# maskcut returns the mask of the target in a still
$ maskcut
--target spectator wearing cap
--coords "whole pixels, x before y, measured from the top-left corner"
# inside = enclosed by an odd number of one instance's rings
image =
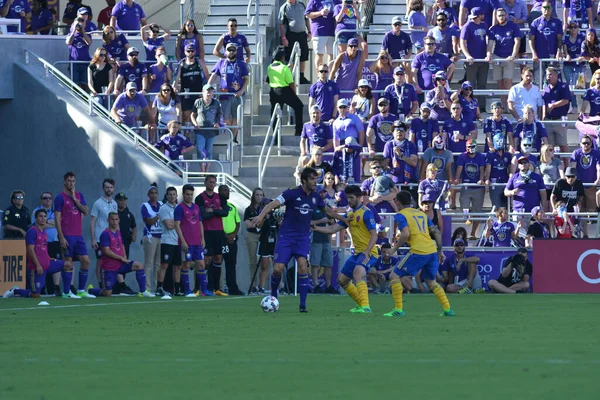
[[[523,112],[524,119],[516,125],[514,133],[514,144],[516,148],[518,148],[523,138],[527,137],[531,139],[533,147],[531,151],[535,152],[539,152],[543,144],[549,143],[549,138],[547,131],[543,123],[535,119],[535,114],[531,105],[525,105]],[[557,143],[555,142],[550,142],[551,143]]]
[[[450,105],[451,118],[445,121],[442,128],[442,135],[446,144],[448,149],[454,153],[462,153],[466,151],[466,141],[468,140],[477,138],[477,130],[473,122],[462,117],[462,107],[458,101],[456,101]]]
[[[230,58],[227,52],[227,46],[230,42],[236,45],[236,59],[247,64],[250,63],[251,51],[249,43],[245,35],[238,33],[238,22],[236,18],[230,17],[227,22],[228,33],[224,34],[220,37],[215,45],[212,54],[217,57],[224,59]],[[245,52],[246,56],[244,59],[244,53]],[[225,54],[223,51],[224,48]]]
[[[190,118],[196,101],[200,96],[196,94],[192,95],[186,93],[197,93],[201,92],[209,77],[209,73],[206,65],[201,59],[197,57],[197,52],[193,44],[190,43],[185,46],[185,58],[181,59],[177,71],[175,82],[173,86],[180,96],[184,122],[191,122]]]
[[[369,120],[375,113],[376,108],[375,101],[369,81],[365,79],[359,80],[357,89],[355,89],[355,93],[350,102],[350,112],[360,117],[366,129]]]
[[[444,71],[448,75],[452,75],[455,69],[454,65],[447,56],[437,52],[436,45],[436,39],[429,36],[424,39],[425,51],[415,56],[411,65],[413,76],[413,83],[418,94],[423,93],[423,90],[432,90],[435,86],[435,74],[439,71]]]
[[[72,80],[81,87],[87,91],[87,65],[91,59],[89,53],[89,48],[92,43],[92,38],[85,30],[84,24],[74,21],[68,34],[65,41],[69,49],[69,61],[79,61],[81,62],[71,64]],[[87,63],[82,63],[81,61],[85,61]]]
[[[91,7],[84,5],[77,10],[77,16],[76,20],[84,26],[84,30],[89,33],[97,30],[99,28],[93,23],[92,18]],[[70,28],[73,29],[73,27]]]
[[[333,251],[331,245],[331,235],[314,230],[312,234],[310,249],[310,255],[311,275],[313,282],[313,293],[336,293],[335,289],[331,286],[332,269],[333,263]],[[311,223],[317,226],[324,227],[335,222],[327,217],[322,208],[317,208],[312,214],[312,219]],[[319,273],[322,266],[324,268],[325,284],[325,289],[322,288],[319,282]],[[319,185],[316,190],[324,201],[327,192],[325,188]]]
[[[54,23],[54,16],[52,12],[48,8],[48,4],[47,0],[33,0],[31,7],[32,11],[31,18],[31,22],[30,26],[26,28],[27,34],[34,35],[49,35],[53,29]]]
[[[564,177],[555,180],[555,182],[551,191],[550,200],[552,208],[552,212],[556,213],[559,201],[564,203],[568,212],[574,212],[576,207],[579,209],[583,209],[583,204],[585,197],[585,190],[582,182],[577,179],[577,173],[576,168],[568,167],[564,172]]]
[[[407,125],[403,122],[399,122],[394,128],[393,134],[395,138],[384,145],[384,164],[386,168],[391,170],[391,177],[394,183],[400,185],[399,190],[409,190],[416,202],[417,200],[417,189],[418,177],[417,170],[418,158],[416,146],[406,138],[407,130]],[[404,186],[411,183],[415,184],[410,187]]]
[[[545,213],[543,208],[539,206],[532,207],[531,213],[532,217],[529,221],[529,225],[527,228],[527,233],[525,241],[525,248],[533,248],[533,239],[540,238],[544,238],[546,239],[551,238],[550,227],[545,221]]]
[[[463,210],[469,208],[472,212],[479,213],[483,211],[483,207],[485,191],[485,165],[486,157],[481,153],[477,151],[477,144],[476,140],[472,139],[467,141],[466,145],[467,151],[458,156],[454,184],[471,184],[471,186],[463,186],[460,190],[460,206]],[[479,221],[473,221],[469,240],[476,240]]]
[[[272,62],[268,68],[267,73],[270,87],[269,98],[271,105],[271,116],[277,103],[282,107],[284,103],[294,110],[295,128],[295,136],[301,136],[303,125],[303,111],[304,105],[300,99],[296,94],[296,90],[290,67],[283,62],[286,55],[284,50],[278,49],[274,53]]]
[[[544,102],[542,117],[542,121],[559,121],[568,116],[571,93],[567,83],[559,81],[558,77],[560,72],[557,68],[551,67],[546,68],[546,79],[548,83],[542,92],[542,98]],[[567,140],[567,127],[560,123],[549,123],[547,129],[548,141],[553,144],[560,146],[561,153],[568,151]]]
[[[247,64],[243,61],[237,58],[237,46],[235,42],[226,43],[227,58],[219,60],[212,70],[212,73],[209,79],[209,83],[213,84],[219,76],[220,80],[219,91],[224,92],[232,93],[232,95],[221,95],[220,100],[222,107],[224,121],[227,125],[234,126],[238,125],[238,108],[243,102],[249,82],[249,73]],[[237,137],[238,133],[238,128],[232,129],[234,143],[238,143]]]
[[[330,125],[337,117],[337,102],[340,96],[340,91],[336,82],[329,79],[329,69],[328,65],[323,63],[318,65],[318,80],[309,88],[309,108],[312,109],[313,105],[317,105],[322,113],[322,119],[325,121],[329,121]]]
[[[300,147],[301,157],[304,157],[311,153],[311,149],[316,146],[321,147],[323,152],[331,152],[333,149],[333,136],[330,124],[326,124],[321,120],[322,114],[321,110],[317,104],[310,106],[310,114],[311,120],[304,124],[300,141]]]
[[[115,5],[112,10],[110,24],[114,28],[123,31],[139,31],[141,26],[147,25],[146,16],[141,6],[132,0],[122,0]]]
[[[377,235],[377,239],[376,244],[379,248],[380,255],[382,253],[382,249],[385,244],[386,244],[390,245],[389,239],[387,236],[390,228],[381,224],[377,224],[376,227]],[[390,247],[387,248],[391,248],[391,246]]]
[[[406,82],[405,77],[405,72],[403,67],[399,66],[394,69],[394,83],[385,88],[383,97],[387,99],[389,103],[389,109],[393,114],[397,115],[400,120],[403,120],[417,111],[419,105],[417,93],[414,86]]]
[[[532,273],[532,265],[527,258],[527,249],[523,248],[519,248],[516,254],[508,258],[504,264],[502,271],[497,280],[491,280],[487,283],[490,290],[496,293],[504,293],[508,294],[525,293],[529,290],[530,284],[530,280]]]
[[[496,15],[496,11],[500,6],[498,0],[461,0],[460,4],[459,13],[459,24],[461,28],[467,23],[467,14],[472,13],[474,8],[479,8],[484,16],[484,21],[489,28],[497,22]]]
[[[347,46],[350,46],[350,40],[355,39],[357,44],[365,54],[368,54],[367,45],[360,35],[354,31],[359,27],[358,24],[361,19],[360,11],[356,0],[346,0],[335,5],[333,13],[336,24],[335,32],[338,42],[337,44],[339,53],[345,52]],[[350,32],[343,32],[339,34],[337,33],[342,30],[353,30]]]
[[[144,96],[137,92],[137,87],[134,81],[126,84],[126,90],[117,97],[111,109],[111,114],[117,124],[124,124],[129,127],[134,127],[136,124],[136,120],[140,120],[141,111],[148,115],[149,111],[148,103]]]
[[[177,36],[175,51],[176,59],[180,61],[187,56],[186,49],[187,45],[192,45],[195,55],[204,62],[205,55],[203,35],[197,30],[196,25],[193,19],[186,19],[183,24],[180,31]]]
[[[354,138],[361,147],[365,142],[365,136],[364,127],[361,119],[356,115],[349,112],[349,103],[347,99],[341,99],[337,101],[338,111],[338,118],[334,121],[332,131],[333,129],[333,140],[335,151],[341,151],[345,146],[344,142],[348,138]]]
[[[422,52],[424,45],[423,40],[428,31],[427,19],[423,13],[424,5],[424,0],[412,0],[408,2],[407,9],[408,13],[407,17],[408,21],[408,26],[411,31],[410,35],[413,44],[418,53]]]
[[[112,10],[116,2],[116,0],[105,0],[107,5],[107,7],[101,10],[98,14],[97,22],[99,27],[97,28],[102,29],[106,26],[110,26],[110,19],[112,15]]]
[[[577,173],[577,179],[584,184],[591,184],[600,185],[600,151],[593,148],[591,136],[586,135],[581,138],[580,142],[581,146],[572,153],[570,160],[569,166],[576,169]],[[585,191],[584,199],[582,207],[582,211],[586,211],[591,212],[595,211],[596,203],[596,186],[586,186]]]
[[[518,172],[512,175],[509,180],[504,191],[505,196],[512,197],[512,209],[516,212],[529,212],[541,204],[542,208],[546,209],[547,197],[545,185],[542,176],[536,173],[531,171],[528,157],[522,156],[518,158]]]
[[[547,198],[549,201],[549,206],[553,206],[554,202],[552,201],[551,194],[556,182],[560,179],[565,179],[565,169],[564,164],[558,156],[554,157],[554,149],[552,145],[544,144],[540,152],[540,159],[539,170],[544,180],[546,186]],[[576,176],[576,170],[572,168],[571,172]],[[551,211],[550,208],[545,211]],[[583,196],[583,185],[582,188],[581,186]]]
[[[377,102],[379,111],[376,115],[372,116],[369,122],[366,133],[367,137],[367,143],[369,150],[369,156],[374,157],[376,152],[383,152],[385,144],[393,138],[393,123],[397,120],[397,116],[389,112],[389,102],[387,98],[381,97]]]
[[[484,149],[484,153],[495,151],[495,145],[493,140],[496,136],[500,136],[502,139],[502,143],[506,149],[509,145],[511,149],[515,149],[513,134],[513,125],[508,119],[502,116],[503,108],[501,101],[496,101],[491,104],[492,115],[486,118],[483,124],[483,133],[485,134],[486,138]]]
[[[478,100],[473,96],[473,85],[468,81],[463,82],[459,91],[452,93],[451,98],[452,103],[457,100],[459,101],[462,107],[463,118],[468,120],[477,121],[481,121],[481,114]]]
[[[473,83],[475,89],[485,89],[487,85],[487,79],[489,71],[489,66],[488,62],[475,62],[474,59],[485,59],[488,39],[488,26],[484,21],[484,12],[482,8],[478,7],[473,7],[469,16],[470,21],[461,27],[460,43],[462,51],[466,59],[465,70],[466,68],[466,79]],[[484,106],[485,102],[485,98],[479,98],[480,106]]]
[[[519,122],[523,120],[523,109],[525,105],[532,105],[536,119],[541,113],[541,108],[544,103],[538,86],[532,83],[534,74],[532,67],[525,67],[521,73],[521,82],[511,87],[508,96],[508,109],[515,119]]]
[[[562,17],[563,24],[563,28],[566,32],[568,24],[572,22],[578,23],[580,21],[583,23],[587,18],[587,23],[589,27],[593,27],[594,23],[593,13],[592,9],[594,2],[591,0],[563,0],[563,19]]]
[[[431,165],[436,167],[436,177],[442,180],[451,182],[453,179],[455,167],[453,169],[454,158],[450,150],[445,149],[445,142],[442,136],[440,135],[434,137],[431,148],[426,149],[421,158],[420,171],[420,180],[426,179],[429,166]]]
[[[518,240],[520,230],[522,225],[521,221],[518,222],[516,229],[512,222],[508,222],[508,212],[505,206],[497,208],[496,215],[498,221],[492,221],[492,217],[488,218],[486,225],[485,238],[488,239],[492,236],[493,247],[511,247],[512,240]]]
[[[122,191],[115,196],[115,200],[117,204],[117,211],[120,219],[119,228],[122,236],[126,254],[126,257],[129,258],[131,244],[137,242],[137,227],[135,218],[127,206],[128,198]]]
[[[25,193],[21,190],[16,190],[11,193],[11,205],[5,209],[3,218],[4,238],[10,239],[21,238],[25,238],[26,232],[30,225],[31,216],[28,208],[24,204],[24,199]]]
[[[355,38],[350,38],[348,42],[347,48],[337,56],[331,71],[330,75],[336,82],[340,91],[340,98],[351,98],[354,90],[357,86],[358,81],[362,78],[362,73],[367,53],[364,51],[358,49],[359,41]]]
[[[102,39],[103,41],[103,47],[107,50],[109,58],[111,64],[114,64],[113,68],[115,73],[118,72],[118,62],[123,61],[127,61],[127,50],[129,49],[130,45],[125,35],[121,33],[117,34],[116,29],[109,25],[106,25],[103,29]]]
[[[457,62],[460,51],[460,44],[459,40],[460,34],[460,29],[450,20],[449,13],[442,11],[438,11],[434,16],[434,27],[428,31],[427,36],[433,37],[436,41],[436,50],[442,54],[450,58],[453,62]],[[450,8],[446,8],[445,10],[454,10]],[[437,0],[442,2],[445,0]],[[450,80],[453,76],[449,76]]]
[[[77,16],[77,12],[79,8],[81,8],[82,4],[82,0],[69,0],[66,5],[63,14],[62,22],[65,24],[70,25],[74,22]],[[0,15],[4,17],[7,15]],[[8,2],[4,3],[8,5]]]
[[[410,36],[408,33],[401,31],[402,23],[402,18],[399,16],[393,16],[391,23],[392,29],[385,34],[382,42],[381,49],[387,51],[392,60],[403,59],[408,59],[412,57],[413,44]],[[404,68],[409,68],[409,63],[402,63]]]
[[[431,107],[426,101],[420,105],[420,116],[411,119],[409,131],[409,140],[415,144],[419,152],[420,153],[431,147],[434,138],[440,134],[439,124],[437,119],[431,117]]]
[[[26,33],[26,27],[28,24],[27,20],[31,18],[31,8],[28,0],[14,0],[11,2],[6,0],[6,4],[10,4],[9,5],[8,11],[4,18],[15,19],[19,19],[21,22],[20,33]],[[10,25],[6,28],[8,33],[16,33],[18,28],[14,25]]]
[[[433,209],[436,204],[443,209],[445,202],[444,195],[448,190],[448,182],[440,179],[438,179],[438,168],[434,163],[426,165],[425,169],[425,179],[423,179],[419,182],[418,193],[419,201],[417,202],[421,205],[425,203],[432,202],[431,209]],[[441,223],[432,222],[437,226],[440,227]],[[430,218],[434,216],[429,213]]]
[[[134,82],[137,88],[141,88],[140,94],[146,96],[148,85],[148,71],[146,65],[139,61],[139,50],[135,47],[129,47],[127,51],[128,62],[123,64],[119,68],[119,70],[115,85],[114,95],[117,96],[122,90],[124,85],[129,82]]]
[[[442,71],[438,71],[435,75],[436,87],[427,92],[425,99],[426,102],[431,105],[431,116],[440,122],[444,122],[449,119],[451,116],[450,108],[452,103],[451,98],[451,93],[447,87],[447,75]]]
[[[164,44],[171,36],[170,32],[163,27],[157,24],[152,23],[142,26],[140,29],[140,33],[146,54],[146,64],[149,66],[158,60],[156,52],[162,46],[164,50]],[[159,35],[162,29],[163,34]],[[166,50],[164,54],[166,57]]]
[[[394,202],[394,199],[398,191],[393,181],[383,170],[379,160],[370,161],[370,168],[371,176],[362,182],[361,189],[367,198],[367,204],[371,204],[374,206],[378,213],[392,213],[397,211],[397,208]]]
[[[542,4],[542,15],[531,22],[529,36],[530,45],[532,52],[532,56],[534,63],[534,77],[538,72],[540,59],[562,59],[562,47],[563,25],[560,20],[552,16],[553,8],[552,2],[545,0]],[[544,68],[550,63],[547,61],[542,63],[542,68]]]
[[[431,24],[435,26],[438,21],[437,17],[442,14],[446,17],[447,21],[447,25],[458,26],[458,17],[456,12],[454,8],[448,5],[447,0],[434,0],[432,8],[432,19]]]
[[[539,164],[539,158],[532,154],[533,142],[531,137],[524,137],[520,142],[520,151],[514,153],[513,158],[511,162],[511,175],[518,171],[518,160],[522,157],[527,157],[529,164],[529,168],[532,172],[538,170]]]
[[[221,104],[214,96],[214,87],[207,83],[202,89],[202,95],[194,104],[191,116],[192,123],[196,130],[196,148],[198,159],[214,160],[213,151],[213,147],[216,136],[218,136],[220,131],[221,121],[223,114]],[[203,172],[207,172],[209,164],[201,164]]]
[[[528,15],[528,8],[525,0],[500,0],[500,6],[505,10],[508,15],[507,20],[514,23],[521,29],[525,28],[525,23],[527,19]],[[519,58],[521,58],[526,51],[526,45],[527,39],[523,34],[521,38],[519,50]]]
[[[571,21],[565,31],[565,34],[562,40],[563,44],[563,53],[565,56],[565,60],[563,63],[563,76],[566,83],[572,88],[576,87],[580,75],[585,69],[585,64],[579,62],[581,55],[581,50],[583,42],[586,40],[586,34],[579,31],[579,25],[577,21]],[[571,94],[571,105],[572,113],[577,114],[577,101],[574,93]],[[594,86],[593,81],[589,86]],[[592,73],[592,81],[594,80],[593,75]],[[585,101],[585,94],[583,98]]]
[[[306,62],[309,58],[308,40],[312,40],[312,35],[310,32],[309,20],[305,17],[306,6],[303,2],[295,0],[288,0],[279,8],[279,31],[282,45],[285,47],[286,60],[293,62],[290,58],[295,42],[299,43],[300,49],[300,84],[310,84],[310,82],[305,76]]]
[[[179,160],[180,155],[187,153],[194,150],[194,146],[190,140],[180,133],[180,123],[175,120],[171,120],[167,125],[168,133],[161,136],[155,145],[155,147],[161,151],[171,160]]]
[[[494,135],[491,141],[492,145],[489,152],[485,153],[485,182],[489,189],[489,196],[492,205],[498,207],[507,207],[507,199],[504,193],[503,187],[508,181],[512,158],[512,154],[506,151],[505,137],[500,133]],[[498,184],[504,184],[501,186],[495,186]]]
[[[422,194],[419,191],[419,207],[421,211],[425,213],[434,226],[436,226],[442,233],[443,229],[443,219],[441,211],[435,207],[437,199],[441,196],[435,197],[432,195]]]
[[[466,247],[466,242],[462,239],[457,239],[453,242],[454,252],[447,257],[443,265],[442,269],[448,273],[449,277],[449,282],[456,282],[446,285],[446,292],[451,293],[469,294],[474,293],[483,293],[482,281],[478,271],[477,264],[481,261],[479,257],[465,251]]]
[[[322,64],[328,65],[324,58],[325,53],[329,56],[329,60],[333,60],[333,49],[336,23],[333,11],[334,7],[340,0],[309,0],[305,12],[305,17],[310,20],[310,31],[312,35],[313,43],[313,47],[315,54],[315,65],[317,69]]]

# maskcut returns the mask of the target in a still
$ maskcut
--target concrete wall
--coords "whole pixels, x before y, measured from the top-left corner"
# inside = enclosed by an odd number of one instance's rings
[[[14,87],[14,100],[0,100],[0,120],[7,122],[2,133],[2,139],[5,146],[0,162],[3,178],[0,188],[0,209],[10,204],[10,192],[17,188],[26,191],[25,205],[32,209],[39,204],[39,195],[44,191],[51,191],[54,195],[61,191],[64,172],[71,170],[77,174],[76,188],[84,194],[90,206],[102,194],[101,185],[103,178],[110,177],[116,181],[116,192],[125,192],[129,198],[129,207],[136,217],[137,223],[141,224],[140,206],[146,199],[147,190],[151,182],[157,181],[161,198],[166,187],[170,185],[180,187],[182,182],[176,175],[134,148],[133,144],[113,130],[111,126],[98,117],[90,117],[86,112],[85,106],[76,100],[54,80],[43,78],[43,68],[33,65],[10,64]],[[239,281],[247,287],[247,257],[242,235],[238,263],[240,267]],[[138,243],[132,246],[132,259],[143,260],[143,251]],[[84,219],[84,236],[89,244],[89,217]],[[136,288],[135,279],[131,276],[131,286]],[[90,283],[97,283],[94,275]]]

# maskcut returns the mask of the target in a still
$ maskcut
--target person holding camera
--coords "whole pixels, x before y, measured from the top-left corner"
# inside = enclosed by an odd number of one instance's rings
[[[523,248],[519,248],[514,256],[508,258],[504,266],[500,275],[497,280],[491,280],[487,283],[490,290],[496,293],[507,293],[511,294],[527,292],[530,286],[529,280],[532,274],[532,264],[529,262],[527,254],[527,249]]]
[[[71,63],[72,80],[82,88],[87,91],[88,90],[87,81],[87,69],[88,65],[91,60],[89,53],[89,48],[92,43],[92,38],[85,29],[85,21],[81,18],[77,18],[73,23],[70,31],[65,41],[69,49],[69,61],[86,61],[86,63]]]

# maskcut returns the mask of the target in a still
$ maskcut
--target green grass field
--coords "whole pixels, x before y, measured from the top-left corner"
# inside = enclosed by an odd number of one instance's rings
[[[440,307],[432,295],[405,295],[406,318],[385,318],[381,315],[392,308],[391,296],[371,296],[373,315],[350,314],[351,300],[346,296],[309,295],[309,314],[297,313],[297,297],[282,297],[280,311],[273,314],[262,313],[258,297],[171,300],[128,298],[66,300],[49,297],[50,307],[36,306],[41,299],[9,299],[0,301],[0,400],[107,399],[357,399],[361,398],[512,399],[599,399],[598,390],[594,383],[600,371],[600,295],[492,295],[450,296],[457,317],[439,318]]]

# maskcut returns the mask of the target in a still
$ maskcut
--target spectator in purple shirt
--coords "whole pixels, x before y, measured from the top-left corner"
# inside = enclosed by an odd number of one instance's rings
[[[480,8],[482,13],[484,14],[484,21],[488,27],[492,26],[497,22],[496,15],[496,10],[500,7],[499,0],[461,0],[460,6],[459,17],[459,25],[461,28],[465,25],[467,18],[467,14],[475,8]]]
[[[484,153],[495,150],[494,140],[495,135],[500,135],[506,148],[510,147],[512,149],[516,148],[514,142],[514,132],[512,123],[506,118],[502,116],[503,109],[501,101],[496,101],[491,104],[492,115],[485,120],[483,124],[483,132],[486,137],[484,149]]]
[[[528,157],[522,156],[518,159],[518,165],[519,171],[511,176],[504,190],[505,196],[513,198],[513,209],[517,212],[530,212],[535,207],[541,204],[542,209],[546,209],[547,197],[545,185],[542,176],[536,173],[531,171]]]
[[[390,112],[398,116],[399,120],[404,120],[404,118],[409,116],[416,112],[419,106],[417,93],[413,85],[406,83],[405,78],[405,70],[400,66],[394,69],[394,83],[385,88],[384,95],[382,96],[388,100]]]
[[[300,141],[300,146],[301,156],[308,156],[311,152],[312,147],[317,146],[321,147],[323,152],[331,152],[333,148],[333,137],[331,127],[325,124],[321,119],[322,113],[320,108],[316,103],[308,108],[309,109],[311,120],[304,124]]]
[[[159,46],[155,51],[157,61],[148,67],[148,76],[150,91],[150,93],[157,93],[163,84],[171,82],[173,78],[173,70],[167,59],[166,50],[164,46]]]
[[[478,213],[483,211],[483,206],[485,191],[484,181],[485,167],[485,156],[481,153],[477,151],[477,145],[476,140],[472,139],[467,141],[466,145],[467,151],[458,156],[454,185],[465,183],[470,184],[476,184],[481,186],[473,186],[461,187],[460,192],[460,207],[463,209],[469,209],[473,212]],[[473,221],[469,240],[476,240],[479,221]]]
[[[130,47],[127,51],[128,63],[125,63],[120,66],[114,89],[114,95],[118,96],[126,82],[135,82],[136,88],[141,87],[140,94],[145,96],[147,92],[148,82],[147,69],[145,64],[139,62],[139,51],[134,47]]]
[[[367,130],[367,143],[369,150],[370,157],[375,157],[375,152],[382,152],[386,143],[392,139],[393,135],[393,124],[397,119],[396,115],[389,112],[389,102],[385,97],[381,97],[378,101],[377,106],[378,104],[379,113],[370,118]]]
[[[475,62],[474,59],[485,59],[487,46],[488,32],[488,26],[484,21],[484,10],[479,7],[473,7],[469,16],[470,21],[461,28],[460,44],[467,61],[465,65],[466,73],[466,79],[473,83],[475,89],[485,89],[487,85],[487,79],[489,71],[489,62]],[[480,96],[479,101],[480,107],[485,108],[485,98]]]
[[[462,115],[462,107],[459,102],[453,102],[450,108],[451,112],[451,118],[444,123],[442,130],[442,135],[448,149],[454,153],[462,153],[466,151],[466,141],[470,139],[477,139],[477,129],[472,121],[464,119]]]
[[[411,67],[412,68],[413,82],[417,94],[423,93],[423,90],[432,90],[435,86],[434,76],[437,71],[444,71],[448,75],[452,75],[455,69],[454,65],[449,58],[442,54],[437,52],[436,47],[436,39],[432,37],[425,37],[424,41],[425,51],[414,57]]]
[[[593,4],[593,0],[563,0],[563,29],[567,31],[567,25],[572,21],[583,23],[587,18],[587,23],[589,27],[593,27],[594,21],[592,9]]]
[[[539,72],[539,60],[551,58],[562,59],[562,45],[563,25],[560,20],[552,16],[553,5],[550,1],[546,0],[542,4],[542,16],[537,18],[531,22],[529,37],[530,45],[532,52],[532,56],[534,63],[534,80]],[[548,62],[542,63],[544,69],[548,64]]]
[[[436,46],[437,51],[448,57],[454,62],[458,61],[458,55],[460,52],[460,45],[459,41],[460,33],[460,29],[455,25],[450,25],[450,21],[448,15],[443,11],[439,11],[435,18],[435,22],[436,26],[428,31],[427,36],[434,37],[437,43]],[[449,76],[450,80],[453,77]]]
[[[196,55],[202,62],[204,64],[205,53],[203,36],[197,29],[195,23],[192,19],[187,19],[183,24],[180,31],[177,36],[175,51],[176,59],[179,61],[186,57],[185,49],[188,45],[192,45]]]
[[[565,60],[563,64],[563,75],[564,81],[568,84],[571,89],[574,89],[578,80],[580,73],[585,71],[586,65],[580,62],[582,44],[585,40],[586,36],[584,33],[579,31],[579,26],[577,21],[570,22],[563,38],[563,53],[565,56]],[[577,112],[577,101],[574,93],[572,93],[571,102],[572,112],[576,114]]]
[[[460,102],[463,110],[463,118],[468,120],[472,120],[474,123],[481,120],[481,113],[477,99],[473,95],[473,85],[468,81],[463,82],[459,91],[452,93],[451,98],[452,103],[457,100]]]
[[[27,34],[36,35],[49,35],[53,27],[54,23],[54,17],[52,13],[48,8],[47,0],[34,0],[32,4],[32,8],[31,23],[27,30]]]
[[[140,27],[147,24],[146,16],[141,6],[132,0],[122,0],[113,7],[110,23],[113,28],[125,31],[139,31]]]
[[[97,30],[98,28],[94,23],[92,19],[91,7],[84,5],[77,10],[77,20],[84,20],[79,22],[83,24],[85,31],[89,33]]]
[[[569,166],[576,169],[577,173],[577,179],[586,184],[592,183],[596,185],[600,185],[600,151],[592,148],[592,138],[586,135],[581,138],[581,148],[575,150],[571,156]],[[596,204],[597,194],[595,186],[585,186],[584,192],[583,207],[582,211],[594,212],[598,205]]]
[[[447,77],[443,71],[438,71],[435,76],[436,87],[428,92],[424,100],[432,106],[431,116],[440,122],[444,122],[450,118],[451,96],[450,90],[446,89]]]
[[[394,127],[394,139],[386,143],[384,147],[384,167],[391,170],[391,177],[395,184],[399,184],[399,190],[407,190],[411,192],[416,203],[418,198],[417,194],[418,178],[417,170],[418,158],[416,146],[406,138],[407,128],[403,121]],[[414,183],[411,187],[403,186],[410,183]]]
[[[512,222],[508,222],[508,212],[505,207],[501,207],[496,210],[497,221],[492,221],[491,217],[486,221],[487,229],[484,237],[488,238],[493,237],[493,247],[511,247],[511,240],[518,240],[518,234],[522,226],[522,221],[518,222],[516,229]]]
[[[381,46],[382,50],[386,50],[393,59],[407,59],[411,58],[413,45],[410,35],[401,31],[402,21],[401,17],[397,16],[392,18],[392,30],[385,34]],[[408,63],[403,63],[403,68],[409,68]]]
[[[410,123],[409,136],[409,140],[415,144],[419,152],[420,153],[431,147],[434,137],[439,135],[439,121],[431,117],[431,107],[426,101],[420,105],[420,113],[419,117],[413,118]]]
[[[586,92],[583,97],[583,102],[581,108],[581,112],[580,116],[585,117],[586,115],[593,116],[591,117],[600,115],[600,71],[596,71],[592,76],[591,85],[589,89]],[[589,106],[589,114],[586,114]]]
[[[523,139],[527,137],[531,140],[533,146],[531,151],[539,152],[543,144],[550,143],[554,145],[557,143],[549,140],[547,131],[543,123],[535,119],[535,114],[531,105],[526,105],[523,111],[524,119],[516,125],[513,137],[514,148],[519,148]]]
[[[314,105],[318,106],[322,113],[322,118],[332,124],[337,117],[337,103],[340,93],[337,83],[329,79],[329,67],[325,64],[319,64],[318,69],[318,75],[319,79],[309,88],[309,109]]]
[[[111,110],[111,114],[117,124],[124,124],[129,127],[133,127],[139,119],[140,112],[142,111],[147,114],[149,113],[148,103],[143,95],[137,92],[137,87],[134,81],[126,84],[126,91],[120,94],[117,98]]]
[[[424,4],[423,0],[412,0],[408,2],[408,25],[411,30],[411,39],[418,53],[423,52],[424,45],[423,40],[428,31],[428,26],[426,17],[422,12],[424,8]]]
[[[384,90],[387,86],[393,83],[393,68],[392,58],[389,53],[385,50],[381,50],[375,62],[370,62],[369,71],[376,75],[376,80],[375,91],[379,92]]]
[[[117,34],[115,28],[108,25],[103,28],[103,33],[102,37],[103,43],[103,47],[107,50],[111,60],[111,64],[121,61],[127,61],[127,51],[130,46],[129,42],[123,34]],[[114,72],[117,72],[116,68]]]
[[[491,204],[497,207],[507,207],[507,200],[504,194],[503,186],[495,186],[495,184],[507,184],[509,177],[509,170],[511,165],[512,155],[511,153],[505,151],[505,140],[501,133],[493,136],[493,151],[488,152],[486,155],[485,180],[486,185],[489,186],[489,193]]]
[[[189,139],[179,133],[181,123],[175,120],[171,120],[168,124],[168,134],[163,135],[155,145],[156,148],[164,152],[167,157],[172,160],[178,160],[180,155],[193,151],[195,148]]]
[[[165,41],[168,41],[171,35],[169,31],[163,27],[157,24],[149,24],[143,26],[140,30],[140,34],[143,42],[146,53],[146,62],[149,67],[153,62],[157,61],[156,53],[157,49],[164,46]],[[162,35],[160,35],[160,30],[164,31]]]
[[[237,19],[232,17],[227,21],[228,33],[221,36],[215,45],[212,54],[220,58],[228,58],[227,51],[223,52],[229,43],[235,43],[237,47],[236,57],[238,61],[243,61],[247,64],[250,64],[251,50],[248,41],[245,35],[238,33],[238,23]],[[244,53],[245,52],[246,56],[244,59]]]
[[[437,18],[441,14],[445,15],[447,22],[448,26],[452,25],[454,26],[458,26],[458,17],[456,12],[454,8],[453,8],[447,4],[446,0],[435,0],[431,10],[432,19],[431,24],[436,26]]]
[[[546,79],[548,84],[542,92],[542,96],[544,104],[542,115],[542,120],[559,121],[568,115],[571,93],[568,84],[557,80],[560,72],[557,68],[551,67],[546,68]],[[547,128],[548,140],[549,143],[560,146],[561,153],[568,151],[567,142],[567,128],[562,124],[554,123],[550,123]]]
[[[77,16],[77,10],[81,7],[82,3],[82,0],[69,0],[66,5],[65,9],[63,13],[63,17],[62,22],[65,24],[70,25],[73,23]]]
[[[65,41],[69,48],[69,61],[90,61],[89,48],[92,42],[92,39],[85,30],[83,25],[77,21],[75,21],[72,26],[72,31],[67,36]],[[87,63],[71,63],[72,80],[87,91]]]
[[[355,37],[348,40],[346,51],[340,53],[336,59],[332,68],[330,76],[335,80],[340,90],[340,98],[352,98],[354,89],[356,89],[358,82],[362,77],[362,73],[366,57],[368,53],[358,49],[359,42]]]
[[[7,12],[6,18],[11,19],[20,19],[21,23],[20,32],[22,33],[26,32],[27,21],[31,16],[31,8],[28,0],[13,0],[9,7],[8,14]],[[18,28],[14,25],[9,25],[7,28],[7,32],[12,33],[16,33]]]
[[[329,60],[333,60],[334,56],[333,48],[336,24],[335,17],[333,11],[336,5],[341,4],[341,0],[309,0],[305,12],[305,17],[310,20],[310,29],[313,40],[313,48],[316,55],[315,60],[315,65],[317,68],[322,64],[326,64],[324,57],[325,53],[329,56]]]
[[[334,8],[333,13],[336,23],[335,34],[342,30],[354,30],[358,27],[358,23],[361,19],[360,11],[357,2],[354,0],[344,0],[342,4],[337,4]],[[368,54],[367,44],[363,39],[361,35],[359,35],[355,32],[343,32],[338,35],[338,52],[340,53],[344,52],[349,44],[349,40],[353,38],[357,40],[361,50]]]

